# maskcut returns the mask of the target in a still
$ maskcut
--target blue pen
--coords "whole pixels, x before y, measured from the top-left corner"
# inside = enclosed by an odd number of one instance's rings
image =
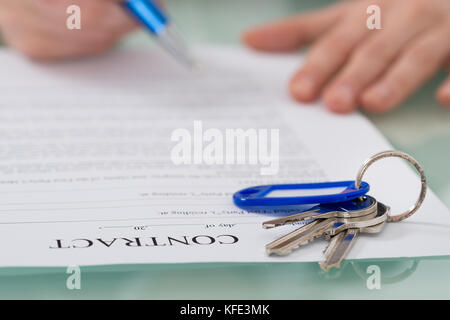
[[[173,24],[171,24],[169,19],[160,6],[153,1],[149,0],[127,0],[123,2],[123,6],[145,27],[151,32],[165,49],[181,63],[190,68],[195,67],[195,62],[190,54],[188,49],[181,37],[180,37]]]

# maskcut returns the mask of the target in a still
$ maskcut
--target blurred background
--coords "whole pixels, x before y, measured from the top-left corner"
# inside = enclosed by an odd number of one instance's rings
[[[68,291],[65,286],[66,273],[64,268],[3,268],[0,272],[0,298],[135,298],[252,299],[378,298],[437,298],[450,297],[450,258],[445,257],[425,259],[396,259],[377,261],[386,276],[382,285],[382,290],[369,291],[365,286],[366,268],[372,261],[345,262],[341,269],[329,274],[322,273],[316,263],[216,264],[159,265],[91,267],[83,269],[83,288],[78,291]],[[445,76],[442,72],[396,110],[385,115],[367,115],[396,148],[411,154],[424,166],[431,189],[450,207],[450,110],[443,109],[435,102],[434,91]],[[240,33],[247,27],[298,12],[322,7],[334,2],[327,0],[166,0],[169,11],[186,39],[193,44],[220,44],[240,46]],[[154,42],[143,32],[138,32],[125,40],[121,45],[125,47],[143,47],[154,46]]]

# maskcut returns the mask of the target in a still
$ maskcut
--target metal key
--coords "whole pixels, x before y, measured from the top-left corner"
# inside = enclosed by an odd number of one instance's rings
[[[390,211],[389,207],[383,204],[378,202],[377,205],[377,210],[376,215],[373,215],[373,219],[363,219],[366,217],[360,217],[352,219],[348,219],[345,221],[339,221],[334,224],[330,229],[325,232],[324,237],[328,238],[348,229],[353,228],[366,228],[381,224],[381,223],[386,221]],[[370,228],[366,230],[371,230]]]
[[[339,218],[317,219],[312,221],[266,245],[266,252],[269,254],[275,253],[279,255],[285,255],[302,245],[306,244],[315,239],[325,235],[336,226],[347,225],[354,227],[364,227],[368,225],[372,225],[380,222],[386,219],[386,217],[381,218],[375,216],[379,213],[376,211],[363,217],[351,218]]]
[[[381,232],[385,223],[385,220],[380,224],[376,224],[372,226],[367,226],[360,228],[349,228],[344,231],[338,233],[333,237],[331,238],[328,246],[324,252],[325,260],[318,263],[323,270],[327,271],[333,267],[339,267],[342,261],[345,257],[351,248],[359,234],[364,232],[373,233]],[[391,208],[379,202],[377,206],[380,216],[388,216]]]
[[[380,233],[383,229],[387,221],[383,221],[383,222],[376,225],[367,227],[359,228],[359,233],[363,233],[372,234]],[[324,251],[323,252],[325,258],[328,258],[333,250],[332,249],[336,246],[335,241],[336,243],[338,239],[338,235],[334,236],[326,235],[325,238],[326,240],[330,241],[328,245]],[[338,234],[343,234],[346,232],[342,232]]]
[[[300,246],[306,244],[311,241],[322,236],[326,230],[330,229],[334,224],[336,222],[336,218],[329,218],[331,219],[315,220],[270,243],[266,245],[266,251],[269,255],[273,253],[280,255],[285,255],[289,253]]]
[[[294,231],[266,245],[266,251],[269,255],[273,253],[280,255],[285,255],[297,248],[310,242],[315,239],[328,234],[328,236],[333,229],[339,228],[343,230],[351,228],[359,228],[357,229],[365,228],[379,224],[386,221],[388,213],[383,207],[371,214],[362,217],[352,218],[339,218],[317,219],[310,223],[301,227]]]
[[[328,204],[323,204],[315,206],[309,210],[295,214],[267,221],[263,223],[263,228],[267,229],[306,220],[318,218],[324,219],[327,218],[349,218],[365,216],[372,213],[376,212],[376,200],[372,197],[368,196],[364,196],[364,200],[356,199],[342,203]]]

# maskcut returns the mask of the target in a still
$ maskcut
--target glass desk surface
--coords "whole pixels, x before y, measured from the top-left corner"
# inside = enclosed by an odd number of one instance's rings
[[[419,259],[401,259],[345,261],[340,269],[325,273],[321,271],[317,263],[242,263],[155,265],[126,265],[81,267],[81,290],[67,290],[66,285],[66,268],[0,268],[0,299],[217,299],[365,299],[414,298],[437,299],[450,298],[450,257],[431,257]],[[441,74],[436,77],[398,109],[387,115],[367,115],[395,147],[411,154],[423,165],[431,188],[446,205],[450,207],[450,110],[444,110],[434,101],[434,91],[445,75]],[[325,5],[334,1],[326,0],[303,1],[237,0],[229,1],[211,0],[169,0],[167,6],[186,38],[192,43],[221,43],[238,46],[240,32],[246,27],[299,11]],[[369,290],[366,285],[367,277],[366,268],[372,264],[378,265],[382,271],[381,286],[379,290]],[[123,46],[147,46],[152,44],[147,35],[141,32],[124,41]]]

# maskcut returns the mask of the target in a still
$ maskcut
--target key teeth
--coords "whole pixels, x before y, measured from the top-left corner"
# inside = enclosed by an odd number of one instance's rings
[[[289,254],[293,251],[299,248],[299,247],[304,245],[308,243],[306,242],[304,243],[302,243],[294,247],[291,247],[284,250],[276,249],[266,249],[266,252],[270,254],[275,254],[280,256],[284,256]]]
[[[290,247],[285,250],[274,249],[268,248],[266,246],[266,253],[270,255],[271,254],[276,254],[280,256],[288,255],[289,254],[300,247],[305,245],[311,242],[320,237],[320,234],[319,236],[312,238],[309,239],[297,244],[294,246]]]
[[[320,220],[315,220],[309,224],[303,226],[289,234],[274,241],[266,245],[266,251],[269,255],[272,253],[279,255],[286,255],[302,246],[303,246],[313,241],[318,238],[322,237],[323,231],[330,227],[331,225],[335,223],[335,220],[323,219],[326,221]],[[286,242],[286,238],[293,234],[298,235],[296,232],[300,230],[300,234],[305,231],[307,233],[302,235],[301,234],[300,239],[293,241],[288,242],[288,245],[282,243]]]
[[[275,254],[279,256],[283,256],[287,255],[292,251],[285,251],[274,249],[267,249],[266,247],[266,254],[270,255]]]
[[[299,248],[300,247],[305,245],[313,241],[318,238],[320,238],[321,235],[320,235],[313,237],[309,238],[309,239],[297,244],[293,247],[290,248],[290,252]]]
[[[263,223],[263,228],[267,229],[282,226],[312,219],[315,217],[314,213],[318,213],[319,209],[312,209],[314,210],[309,210],[301,212],[302,213],[297,213],[280,218],[275,219],[264,222]],[[269,227],[266,226],[271,226]]]

